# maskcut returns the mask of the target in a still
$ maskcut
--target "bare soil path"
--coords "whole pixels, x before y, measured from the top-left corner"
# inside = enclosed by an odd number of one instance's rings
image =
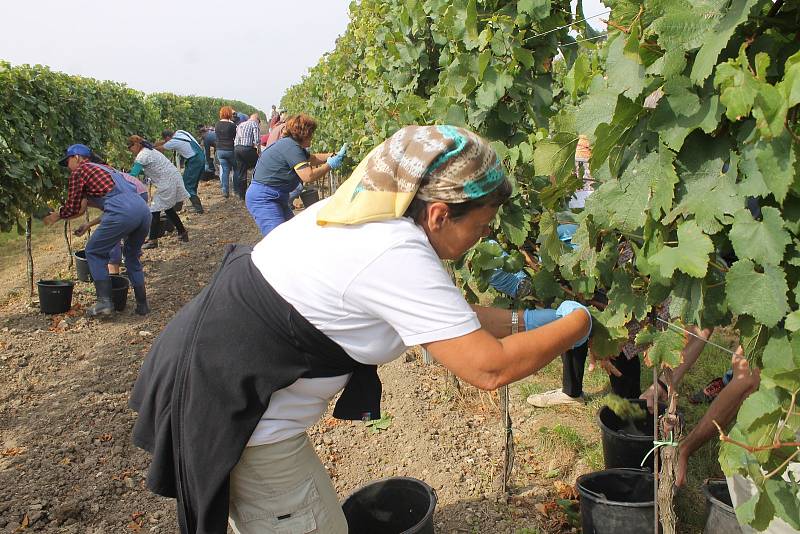
[[[150,456],[131,445],[130,434],[135,415],[127,407],[128,395],[149,345],[173,314],[206,284],[219,262],[224,244],[232,242],[255,243],[260,236],[242,202],[222,199],[213,183],[205,183],[201,193],[208,212],[202,216],[183,214],[192,240],[184,245],[171,236],[162,240],[159,249],[146,251],[144,259],[152,311],[145,319],[132,314],[132,303],[112,321],[98,322],[82,319],[82,309],[94,301],[91,284],[76,283],[73,313],[47,317],[29,304],[24,286],[24,258],[5,260],[0,277],[0,392],[0,533],[25,532],[101,533],[176,532],[174,502],[152,494],[143,487]],[[574,531],[553,499],[571,496],[568,481],[586,468],[552,444],[534,438],[549,415],[531,417],[518,393],[514,397],[518,438],[514,496],[509,499],[497,496],[502,437],[495,397],[466,387],[455,390],[441,367],[423,365],[416,352],[381,368],[384,390],[383,408],[393,419],[388,429],[376,433],[360,422],[339,422],[327,416],[309,432],[342,498],[363,484],[380,477],[402,475],[418,477],[434,487],[439,499],[435,520],[438,533],[522,533]],[[37,279],[68,274],[60,232],[53,231],[51,237],[36,242]]]

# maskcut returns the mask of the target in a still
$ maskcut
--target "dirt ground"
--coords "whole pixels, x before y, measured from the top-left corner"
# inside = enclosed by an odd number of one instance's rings
[[[92,284],[76,283],[73,311],[65,315],[45,316],[26,298],[24,258],[6,262],[0,275],[0,420],[0,533],[36,531],[74,533],[176,532],[175,502],[152,494],[143,486],[150,456],[132,445],[130,435],[135,416],[127,407],[128,394],[153,339],[174,313],[206,284],[220,260],[224,244],[234,242],[255,243],[260,235],[241,201],[221,198],[213,182],[202,184],[201,195],[208,211],[203,215],[182,214],[190,233],[190,243],[182,244],[173,237],[162,238],[160,248],[145,252],[144,259],[152,313],[144,318],[132,314],[133,302],[111,322],[96,322],[83,319],[83,309],[94,301]],[[540,428],[548,424],[547,413],[533,417],[518,390],[512,390],[517,457],[511,498],[501,497],[498,491],[503,438],[496,397],[464,386],[456,390],[441,366],[425,365],[416,350],[380,369],[384,385],[383,408],[392,419],[387,429],[375,431],[361,422],[343,422],[327,417],[309,431],[342,499],[368,481],[387,476],[413,476],[429,483],[439,496],[434,522],[439,533],[551,533],[575,531],[558,499],[573,497],[570,482],[589,468],[552,441],[538,439]],[[60,231],[54,230],[36,246],[36,278],[70,275]]]

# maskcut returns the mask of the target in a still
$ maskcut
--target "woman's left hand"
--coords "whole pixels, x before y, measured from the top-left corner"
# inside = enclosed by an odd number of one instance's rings
[[[73,232],[75,236],[81,237],[79,236],[81,236],[87,232],[89,228],[89,224],[83,223]]]

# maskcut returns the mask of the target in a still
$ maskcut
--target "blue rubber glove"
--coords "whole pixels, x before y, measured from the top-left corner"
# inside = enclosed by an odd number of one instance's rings
[[[550,323],[558,319],[556,310],[550,309],[527,309],[523,311],[523,316],[525,323],[525,330],[528,331]]]
[[[495,289],[513,298],[523,298],[530,294],[532,288],[530,282],[526,273],[522,270],[515,273],[509,273],[499,268],[495,269],[490,279],[490,285]],[[509,254],[503,251],[500,257],[507,257]],[[488,240],[489,243],[499,244],[494,240]]]
[[[572,243],[572,238],[578,228],[578,225],[572,224],[562,224],[557,227],[557,233],[560,241],[561,241],[574,250],[578,246]]]
[[[589,310],[583,305],[574,301],[567,300],[562,302],[556,310],[556,314],[558,318],[562,318],[576,310],[581,309],[586,313],[589,319],[589,329],[586,335],[575,344],[573,348],[580,346],[587,342],[590,334],[591,334],[592,320]]]
[[[510,273],[498,268],[499,269],[495,269],[490,279],[490,285],[495,289],[513,298],[517,297],[520,292],[520,297],[527,296],[530,292],[530,285],[527,281],[527,275],[523,270],[516,273]],[[525,291],[519,291],[521,285],[529,288]]]
[[[346,155],[348,148],[348,144],[346,143],[344,143],[337,154],[335,155],[342,158]]]
[[[332,169],[336,169],[340,167],[342,165],[343,161],[343,156],[339,156],[338,154],[328,158],[326,161],[330,167]]]

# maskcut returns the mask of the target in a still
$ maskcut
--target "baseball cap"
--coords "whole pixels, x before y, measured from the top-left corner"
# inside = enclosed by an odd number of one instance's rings
[[[74,156],[82,156],[88,158],[92,157],[92,151],[88,146],[81,144],[73,144],[66,149],[64,157],[59,161],[59,165],[66,166],[68,158]]]

